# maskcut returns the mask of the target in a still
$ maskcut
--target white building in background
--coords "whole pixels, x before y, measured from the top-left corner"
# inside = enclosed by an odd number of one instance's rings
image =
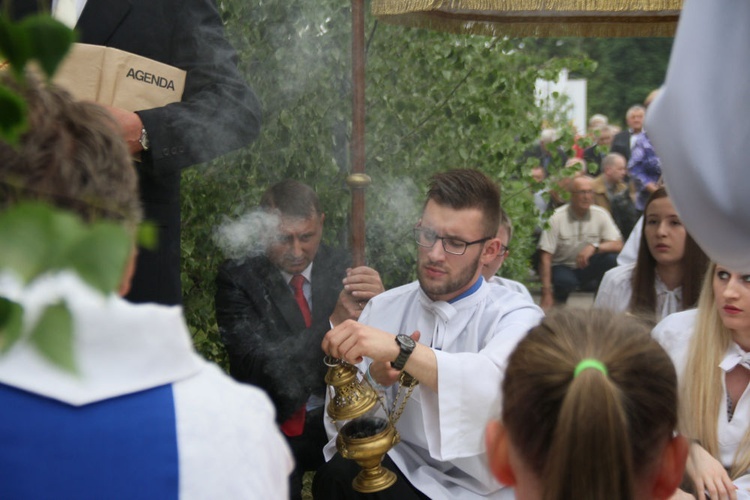
[[[587,79],[568,79],[568,69],[563,69],[560,73],[557,82],[537,79],[535,86],[535,94],[537,105],[543,108],[552,117],[559,117],[573,124],[580,135],[586,134],[587,127]]]

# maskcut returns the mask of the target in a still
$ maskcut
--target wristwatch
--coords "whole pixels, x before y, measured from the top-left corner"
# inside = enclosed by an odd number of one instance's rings
[[[600,244],[598,242],[596,243],[591,243],[591,244],[594,248],[594,254],[598,253],[599,251]]]
[[[406,335],[400,334],[395,339],[400,348],[400,352],[395,361],[391,362],[391,366],[399,371],[403,369],[409,357],[412,353],[416,346],[416,342],[410,337]]]
[[[149,149],[150,145],[146,129],[142,127],[141,134],[138,140],[144,151],[150,150]]]

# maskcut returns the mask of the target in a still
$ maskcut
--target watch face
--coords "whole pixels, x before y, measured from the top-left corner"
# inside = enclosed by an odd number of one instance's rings
[[[404,335],[398,335],[396,338],[399,343],[403,349],[408,350],[412,350],[416,347],[416,343],[411,337]]]

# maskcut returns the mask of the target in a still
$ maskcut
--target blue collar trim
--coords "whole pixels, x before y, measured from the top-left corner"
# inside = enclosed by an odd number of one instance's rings
[[[484,281],[481,275],[476,282],[467,290],[458,296],[448,301],[449,304],[452,304],[475,293],[481,286],[483,281]]]

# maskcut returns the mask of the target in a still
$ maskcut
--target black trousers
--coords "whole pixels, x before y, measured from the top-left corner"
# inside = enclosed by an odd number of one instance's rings
[[[603,275],[609,270],[617,265],[616,261],[617,253],[599,253],[591,256],[588,267],[580,269],[573,269],[563,265],[558,265],[552,266],[552,279],[554,299],[557,304],[563,304],[567,302],[569,294],[581,285],[589,290],[587,291],[597,291]]]
[[[325,408],[321,407],[306,413],[304,430],[301,435],[293,437],[285,436],[290,447],[295,460],[295,468],[290,476],[289,492],[291,500],[301,500],[301,492],[303,484],[303,477],[306,471],[315,471],[325,463],[323,449],[328,441],[323,422],[323,412]]]
[[[397,480],[391,487],[380,492],[364,494],[354,491],[352,487],[352,481],[361,469],[356,462],[343,458],[337,453],[331,460],[317,470],[313,483],[312,490],[314,499],[319,500],[361,499],[370,500],[424,500],[429,498],[414,487],[406,478],[386,454],[381,464],[396,474]]]
[[[166,305],[182,304],[180,264],[181,248],[180,201],[180,172],[163,175],[157,175],[137,165],[139,177],[139,193],[143,207],[145,220],[152,222],[157,230],[157,248],[149,250],[139,247],[132,287],[126,299],[135,303],[144,303],[153,302]]]

